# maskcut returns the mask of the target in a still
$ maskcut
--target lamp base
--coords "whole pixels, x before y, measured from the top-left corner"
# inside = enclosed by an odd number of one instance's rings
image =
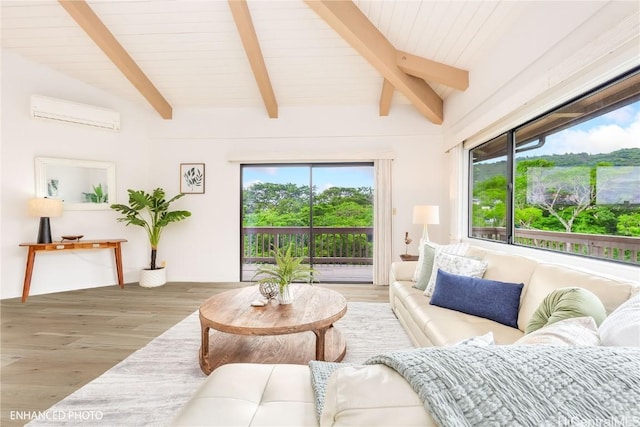
[[[428,231],[428,227],[427,224],[424,224],[423,234],[421,238],[421,244],[427,243],[430,242]]]
[[[37,243],[52,243],[50,223],[49,217],[41,217],[40,220],[37,241]]]

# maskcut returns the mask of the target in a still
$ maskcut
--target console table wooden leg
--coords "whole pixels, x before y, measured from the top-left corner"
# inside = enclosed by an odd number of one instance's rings
[[[21,298],[22,303],[26,302],[30,291],[30,287],[36,251],[34,247],[29,247],[27,259],[26,264],[25,277],[24,281],[22,299]]]
[[[124,288],[123,269],[122,264],[121,245],[119,242],[114,249],[116,266],[118,281],[118,285],[122,288]]]

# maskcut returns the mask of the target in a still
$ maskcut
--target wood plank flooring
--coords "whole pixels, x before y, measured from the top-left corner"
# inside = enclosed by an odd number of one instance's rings
[[[16,411],[43,411],[103,373],[193,312],[211,295],[242,285],[238,283],[194,283],[174,282],[158,288],[143,288],[135,284],[127,284],[124,289],[112,286],[44,295],[30,296],[24,305],[19,298],[0,300],[1,361],[1,403],[0,426],[20,426],[25,422],[15,420]],[[388,302],[388,288],[373,285],[349,284],[345,285],[320,285],[340,292],[350,301]]]

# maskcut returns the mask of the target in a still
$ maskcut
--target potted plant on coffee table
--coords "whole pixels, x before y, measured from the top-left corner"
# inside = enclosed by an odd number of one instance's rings
[[[276,248],[274,251],[275,264],[263,264],[258,267],[253,277],[254,278],[261,276],[257,282],[258,284],[267,283],[277,284],[279,287],[279,295],[278,299],[280,304],[290,304],[293,300],[293,296],[290,291],[289,285],[295,281],[303,281],[309,283],[313,280],[313,275],[317,272],[311,266],[303,264],[304,256],[293,256],[293,245],[292,243],[287,247],[286,251],[281,248]]]
[[[144,228],[148,236],[151,247],[151,253],[150,268],[142,270],[139,285],[145,287],[154,287],[164,285],[166,281],[166,269],[162,266],[158,267],[156,264],[157,250],[163,229],[170,223],[180,221],[192,215],[190,211],[183,210],[169,211],[170,204],[185,195],[179,194],[168,200],[165,199],[165,191],[161,188],[156,188],[150,193],[140,190],[129,189],[129,205],[119,204],[112,204],[110,208],[124,215],[116,221],[125,222],[127,226],[131,224]]]

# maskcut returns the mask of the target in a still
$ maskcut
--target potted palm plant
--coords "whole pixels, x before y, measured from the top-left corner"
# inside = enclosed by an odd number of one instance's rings
[[[275,264],[264,264],[259,266],[254,274],[253,278],[261,276],[257,282],[258,284],[267,283],[277,284],[279,288],[279,300],[280,304],[290,304],[293,299],[289,285],[295,281],[311,282],[313,278],[312,274],[317,273],[310,265],[303,264],[304,256],[293,256],[293,242],[287,247],[286,251],[278,247],[274,251]]]
[[[156,264],[157,250],[163,229],[170,223],[180,221],[191,216],[191,212],[183,210],[169,211],[170,204],[185,195],[179,194],[168,200],[165,199],[165,191],[161,188],[156,188],[150,193],[140,190],[128,190],[129,196],[129,205],[119,204],[112,204],[110,208],[124,215],[116,220],[120,222],[125,222],[127,226],[131,224],[143,227],[147,233],[151,247],[151,253],[150,268],[142,270],[139,284],[144,287],[151,287],[160,286],[166,283],[166,271],[163,265],[159,267]]]

